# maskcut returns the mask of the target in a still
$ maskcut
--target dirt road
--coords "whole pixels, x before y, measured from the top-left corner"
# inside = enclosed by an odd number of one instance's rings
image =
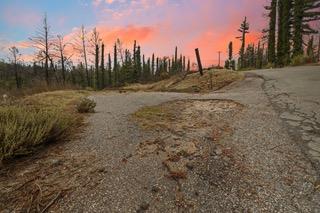
[[[308,155],[302,152],[300,142],[292,134],[283,119],[283,112],[274,107],[276,102],[270,97],[268,82],[252,74],[243,81],[235,83],[216,93],[201,95],[170,93],[106,93],[93,96],[97,103],[96,113],[88,117],[88,125],[78,139],[59,145],[59,157],[48,154],[34,160],[32,164],[10,174],[13,179],[22,174],[30,174],[46,162],[51,164],[44,169],[50,171],[46,177],[36,177],[59,182],[65,182],[63,194],[49,209],[58,212],[275,212],[320,212],[320,197],[318,175]],[[173,123],[177,129],[173,129],[146,131],[131,119],[131,114],[143,107],[162,104],[168,102],[179,105],[179,112],[176,116],[182,115],[187,119],[196,121],[210,117],[199,126],[181,126],[189,131],[180,131],[179,123]],[[188,161],[186,174],[180,177],[168,175],[168,166],[162,159],[175,142],[192,139],[194,150],[171,162]],[[219,109],[220,100],[243,106],[232,114]],[[142,149],[148,154],[141,154],[142,144],[154,145],[157,140],[156,148],[161,144],[162,149]],[[220,138],[215,130],[224,119],[226,126]],[[194,105],[194,100],[215,100],[211,102],[202,102],[212,105],[211,111],[199,102]],[[187,106],[194,107],[194,111],[180,105],[185,102],[174,102],[177,100],[186,100]],[[23,208],[17,204],[13,206],[6,206],[8,210]],[[228,130],[229,134],[223,134]]]

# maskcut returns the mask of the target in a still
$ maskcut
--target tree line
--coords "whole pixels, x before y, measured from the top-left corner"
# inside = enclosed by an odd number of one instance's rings
[[[82,25],[79,32],[72,41],[66,41],[66,37],[59,35],[53,36],[45,14],[41,27],[36,31],[35,35],[29,38],[30,46],[37,50],[37,53],[32,64],[23,63],[18,48],[14,46],[9,48],[10,56],[10,63],[0,62],[0,81],[2,81],[2,86],[9,88],[14,84],[17,89],[34,85],[38,82],[45,82],[46,86],[55,85],[65,86],[66,84],[79,86],[83,88],[88,87],[100,90],[109,87],[118,87],[130,83],[144,83],[162,80],[176,74],[190,71],[190,59],[183,55],[178,53],[177,46],[172,57],[159,57],[154,54],[148,57],[142,53],[142,47],[135,40],[131,50],[123,48],[123,43],[118,38],[112,46],[113,52],[106,52],[106,45],[103,41],[96,27],[88,33]],[[68,49],[72,52],[78,54],[78,64],[73,61],[74,56]],[[11,81],[11,86],[5,84],[10,84]]]
[[[246,36],[249,32],[249,24],[247,18],[245,17],[239,28],[240,36],[236,38],[241,40],[241,46],[239,51],[238,64],[238,69],[244,69],[251,68],[260,69],[264,67],[281,67],[296,63],[297,61],[302,62],[315,62],[320,61],[320,35],[318,29],[315,29],[317,22],[319,28],[320,12],[320,0],[271,0],[269,5],[264,7],[266,11],[266,17],[268,20],[268,27],[262,31],[263,36],[256,44],[246,44]],[[225,64],[225,67],[231,69],[235,69],[235,61],[232,56],[232,42],[229,43],[229,57]],[[318,43],[316,47],[315,42],[315,35],[318,34]]]

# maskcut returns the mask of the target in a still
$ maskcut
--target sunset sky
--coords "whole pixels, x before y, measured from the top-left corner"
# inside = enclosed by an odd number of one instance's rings
[[[247,15],[250,25],[250,34],[248,38],[251,42],[256,41],[265,25],[264,11],[263,6],[267,4],[268,0],[0,0],[0,58],[6,57],[8,47],[14,45],[20,48],[26,60],[30,59],[35,51],[27,47],[26,42],[28,38],[35,34],[36,29],[40,26],[43,15],[47,13],[52,35],[60,34],[65,36],[69,39],[76,35],[81,25],[85,25],[88,31],[96,26],[109,51],[117,37],[124,42],[125,47],[131,48],[133,40],[137,40],[142,47],[142,52],[149,56],[154,52],[160,56],[171,56],[177,44],[180,52],[194,60],[194,49],[199,47],[204,64],[217,64],[218,51],[222,51],[222,59],[226,57],[228,41],[236,42],[234,51],[238,53],[239,42],[234,38],[239,35],[237,30],[243,18]]]

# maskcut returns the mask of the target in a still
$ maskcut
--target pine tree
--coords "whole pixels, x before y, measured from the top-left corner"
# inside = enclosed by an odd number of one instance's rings
[[[278,9],[277,7],[278,15],[278,24],[277,41],[277,57],[276,64],[279,66],[283,66],[283,58],[284,54],[283,49],[283,20],[284,4],[284,0],[278,0]]]
[[[293,31],[293,56],[303,55],[303,36],[305,35],[309,35],[317,33],[317,31],[313,29],[310,23],[314,21],[320,20],[320,4],[319,0],[295,0],[294,2],[293,13],[293,26],[294,30]]]
[[[142,74],[142,70],[141,55],[141,50],[140,46],[138,46],[136,52],[136,63],[135,61],[137,73],[137,77],[136,81],[138,82],[141,78]]]
[[[308,42],[307,47],[307,55],[313,62],[315,58],[314,55],[314,38],[312,35]]]
[[[105,88],[105,72],[104,57],[104,47],[105,49],[104,43],[102,43],[101,48],[101,87],[99,88]]]
[[[267,31],[268,35],[268,62],[274,64],[275,64],[276,60],[276,26],[277,8],[277,0],[272,0],[270,6],[266,6],[265,9],[270,12],[268,13],[269,21],[269,27]]]
[[[304,4],[305,0],[295,0],[293,10],[294,10],[293,15],[294,13],[293,22],[293,29],[294,27],[293,34],[293,56],[295,57],[303,54],[303,33],[302,35],[303,29],[303,24],[304,8]]]
[[[263,68],[262,67],[263,59],[263,53],[261,48],[261,44],[260,41],[258,42],[257,53],[256,68],[259,69]]]
[[[95,85],[96,89],[99,89],[99,47],[97,43],[95,46],[95,71],[96,75],[95,80]]]
[[[112,70],[111,59],[111,55],[112,54],[108,53],[108,86],[112,86]]]
[[[228,58],[230,62],[233,58],[233,44],[232,40],[229,44],[228,49],[228,54],[229,58]]]
[[[317,57],[317,61],[320,62],[320,32],[319,34],[318,38],[319,36],[318,45]]]
[[[186,70],[186,59],[184,55],[183,57],[183,64],[182,69],[184,73]]]
[[[191,71],[190,70],[190,59],[188,59],[187,68],[187,72]]]
[[[159,59],[157,56],[156,61],[156,69],[155,76],[157,77],[161,76],[159,74]]]
[[[179,70],[178,68],[179,72],[182,72],[183,66],[183,57],[181,53],[180,55],[179,62],[178,67],[179,65]]]
[[[114,78],[115,85],[118,86],[118,67],[117,52],[117,46],[115,42],[114,49],[114,64],[113,68]]]
[[[152,75],[155,75],[155,56],[153,53],[152,56],[151,69]]]
[[[244,67],[244,56],[245,52],[246,38],[246,34],[250,33],[249,32],[249,23],[247,22],[247,18],[246,16],[240,27],[238,31],[242,34],[240,37],[236,37],[242,42],[239,54],[239,67],[240,69]]]
[[[284,65],[288,65],[290,63],[291,51],[291,40],[292,36],[291,34],[292,16],[292,12],[293,0],[282,0],[283,2],[283,6],[282,25],[282,34],[280,35],[282,38],[282,46],[281,50],[283,55],[282,56],[280,63]]]

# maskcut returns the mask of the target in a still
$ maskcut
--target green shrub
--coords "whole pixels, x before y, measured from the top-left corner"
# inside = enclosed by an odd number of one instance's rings
[[[78,103],[76,107],[77,107],[77,111],[80,113],[93,113],[94,111],[94,107],[95,109],[96,105],[95,101],[92,100],[88,98],[82,98],[79,103]]]
[[[30,153],[38,145],[56,140],[63,136],[67,129],[72,126],[75,120],[60,111],[51,111],[35,109],[28,109],[24,107],[14,106],[2,106],[0,109],[0,162],[4,159],[19,155],[24,155]]]
[[[309,57],[304,55],[299,55],[294,57],[293,57],[291,61],[291,65],[293,66],[297,66],[306,64],[307,63],[311,63],[312,61],[313,60]]]

